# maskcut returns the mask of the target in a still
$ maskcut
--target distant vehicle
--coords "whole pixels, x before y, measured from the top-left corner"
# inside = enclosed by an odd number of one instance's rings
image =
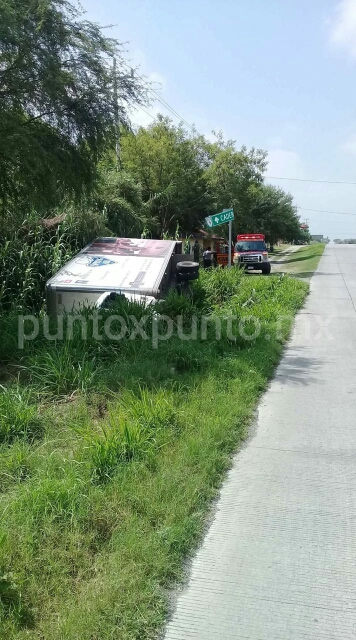
[[[129,300],[149,304],[159,298],[171,287],[177,285],[183,289],[186,283],[198,277],[199,264],[182,255],[182,243],[168,240],[137,239],[125,238],[104,237],[98,238],[88,245],[46,283],[46,296],[47,310],[50,315],[57,315],[85,307],[104,308],[119,295],[123,296]]]
[[[262,234],[242,234],[237,236],[237,240],[234,251],[234,256],[233,261],[235,265],[248,270],[258,270],[265,274],[269,274],[271,271],[271,265],[269,261],[267,248],[265,242],[265,236]]]

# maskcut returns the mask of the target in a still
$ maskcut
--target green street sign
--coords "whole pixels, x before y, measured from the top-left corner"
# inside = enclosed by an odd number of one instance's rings
[[[211,228],[224,224],[233,220],[234,218],[234,213],[233,209],[227,209],[221,212],[205,218],[206,223],[209,228]]]

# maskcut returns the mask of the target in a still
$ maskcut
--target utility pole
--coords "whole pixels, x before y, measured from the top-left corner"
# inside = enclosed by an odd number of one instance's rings
[[[113,87],[114,109],[114,115],[115,139],[115,144],[116,166],[116,170],[119,171],[121,165],[120,150],[120,121],[119,117],[118,96],[118,87],[117,66],[117,62],[115,57],[113,63]]]

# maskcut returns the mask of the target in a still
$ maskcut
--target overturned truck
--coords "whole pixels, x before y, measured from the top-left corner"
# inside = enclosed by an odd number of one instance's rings
[[[182,243],[177,241],[104,237],[98,238],[88,245],[74,257],[56,274],[46,283],[46,296],[47,310],[50,315],[56,315],[90,306],[98,308],[107,306],[110,301],[121,295],[132,301],[150,303],[162,296],[172,286],[184,287],[185,283],[198,278],[199,264],[190,260],[191,256],[182,255]]]

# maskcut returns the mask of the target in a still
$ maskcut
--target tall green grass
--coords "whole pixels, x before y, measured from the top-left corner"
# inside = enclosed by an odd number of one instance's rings
[[[0,444],[11,444],[15,439],[22,438],[30,441],[39,437],[43,432],[44,426],[36,405],[33,400],[33,395],[28,391],[18,385],[14,385],[7,388],[0,386]]]
[[[30,212],[21,219],[3,218],[1,222],[0,245],[0,312],[19,311],[29,310],[39,312],[44,305],[44,283],[79,250],[94,238],[103,235],[112,235],[106,226],[107,221],[105,212],[94,211],[83,202],[83,206],[64,205],[65,219],[56,227],[50,230],[43,225],[38,215],[34,212]],[[53,216],[64,213],[62,210],[53,212]]]
[[[22,310],[27,309],[40,309],[44,303],[44,285],[47,279],[56,272],[63,263],[71,257],[72,253],[59,234],[53,238],[47,238],[43,229],[36,225],[24,223],[24,227],[15,232],[11,237],[0,244],[0,269],[1,275],[0,298],[0,310],[5,311],[12,309]]]
[[[59,398],[77,392],[87,392],[94,387],[100,370],[100,364],[86,352],[76,353],[71,344],[66,340],[64,344],[53,348],[47,352],[44,349],[40,354],[35,354],[29,357],[28,362],[24,368],[28,375],[30,381],[39,394]]]
[[[131,392],[124,393],[119,402],[112,404],[108,410],[108,418],[101,427],[100,432],[87,431],[83,433],[89,448],[93,480],[101,482],[110,479],[122,464],[149,457],[170,442],[179,425],[179,414],[178,409],[174,407],[171,395],[160,390],[156,393],[150,392],[146,389],[140,389],[138,395]]]
[[[253,278],[232,269],[203,273],[186,298],[172,292],[155,310],[164,315],[182,315],[188,327],[191,315],[235,316],[233,329],[252,314],[261,322],[261,335],[252,340],[230,339],[223,325],[221,339],[217,339],[213,322],[205,340],[183,341],[176,334],[154,347],[150,340],[124,338],[120,342],[81,340],[80,328],[75,329],[72,340],[46,342],[42,336],[19,349],[13,337],[14,321],[9,316],[6,331],[8,378],[0,394],[1,414],[5,417],[0,455],[0,636],[10,640],[49,638],[56,640],[153,640],[163,623],[168,609],[167,589],[184,575],[184,561],[199,542],[210,505],[231,462],[231,455],[245,436],[258,399],[274,371],[290,329],[290,322],[283,323],[280,334],[276,332],[279,315],[292,316],[305,299],[307,288],[303,282],[283,277]],[[143,308],[121,307],[119,313],[143,315]]]

